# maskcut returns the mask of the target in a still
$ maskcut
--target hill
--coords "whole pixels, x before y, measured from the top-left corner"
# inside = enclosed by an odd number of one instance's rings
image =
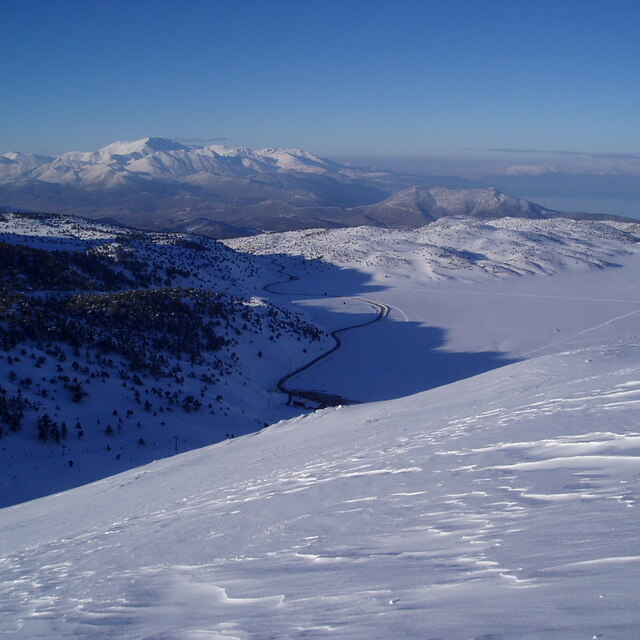
[[[349,639],[402,637],[482,640],[631,637],[637,628],[637,503],[640,463],[638,456],[640,262],[636,237],[604,224],[563,220],[446,218],[414,231],[366,228],[274,234],[245,240],[260,257],[238,253],[212,240],[181,234],[152,234],[66,217],[4,213],[3,284],[2,416],[10,419],[1,446],[4,492],[15,501],[100,477],[101,481],[0,510],[0,633],[19,639],[36,637],[149,639],[333,637]],[[287,381],[290,389],[340,395],[365,403],[317,410],[283,406],[287,393],[268,393],[267,381],[281,389],[282,375],[297,368]],[[196,444],[221,428],[239,429],[232,438],[105,478],[110,473]],[[62,438],[61,413],[82,411],[81,425]],[[303,366],[339,341],[343,344],[310,368]],[[23,428],[10,432],[18,409]]]
[[[267,234],[227,240],[227,246],[257,254],[283,254],[303,257],[307,260],[317,260],[344,268],[353,268],[369,273],[379,282],[395,276],[425,281],[446,279],[475,280],[490,276],[502,277],[514,275],[553,274],[568,268],[599,268],[614,263],[618,255],[632,249],[636,242],[636,236],[608,224],[562,219],[499,218],[490,220],[465,217],[442,217],[420,228],[405,230],[368,227],[326,230],[318,229]]]
[[[0,443],[4,469],[13,469],[1,479],[0,503],[9,504],[84,483],[154,459],[259,429],[269,420],[293,414],[290,409],[269,406],[278,378],[322,349],[326,339],[324,332],[297,313],[261,296],[263,285],[280,277],[271,262],[239,254],[213,240],[184,234],[152,234],[67,216],[2,213],[0,220],[0,357]]]
[[[367,227],[264,235],[230,242],[235,248],[264,256],[239,253],[214,240],[183,234],[149,233],[68,216],[3,213],[0,222],[2,306],[0,320],[3,372],[0,382],[0,452],[8,470],[0,490],[3,505],[75,486],[155,459],[262,428],[266,424],[303,412],[305,407],[293,407],[287,389],[297,389],[296,399],[315,398],[314,406],[400,397],[505,365],[557,339],[556,331],[581,332],[597,318],[608,319],[610,307],[627,306],[624,295],[612,296],[612,303],[587,301],[605,299],[626,271],[618,268],[598,279],[593,271],[609,271],[635,254],[636,238],[605,224],[556,220],[443,218],[419,230],[392,230]],[[381,323],[346,334],[339,352],[294,376],[284,387],[280,379],[330,350],[339,340],[328,333],[369,322],[381,308],[389,315]],[[535,279],[510,285],[515,276],[557,274],[549,284],[538,286]],[[554,282],[558,285],[546,310],[530,305]],[[529,327],[516,342],[503,319]],[[475,286],[472,297],[454,290],[465,282]],[[563,285],[569,273],[584,274],[583,281]],[[434,283],[452,284],[452,293],[434,291]],[[568,290],[574,297],[571,311],[564,308]],[[505,281],[503,286],[480,285],[484,282]]]

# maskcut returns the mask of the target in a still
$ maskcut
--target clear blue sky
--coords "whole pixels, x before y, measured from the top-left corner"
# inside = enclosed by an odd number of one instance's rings
[[[475,154],[493,148],[552,150],[605,154],[640,153],[640,0],[493,0],[290,0],[187,0],[180,2],[157,0],[4,0],[0,6],[0,153],[13,150],[54,154],[72,149],[92,150],[116,140],[155,136],[182,138],[227,139],[231,145],[303,147],[328,156],[411,156]]]

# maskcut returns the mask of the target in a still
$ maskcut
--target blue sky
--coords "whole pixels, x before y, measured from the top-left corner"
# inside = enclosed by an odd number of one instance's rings
[[[231,144],[306,147],[324,155],[383,156],[466,155],[488,149],[556,150],[607,154],[640,153],[640,37],[640,1],[445,1],[307,0],[145,1],[5,0],[0,8],[0,76],[3,97],[0,103],[0,149],[51,153],[75,149],[93,149],[117,139],[133,139],[150,135],[189,138],[228,138]]]

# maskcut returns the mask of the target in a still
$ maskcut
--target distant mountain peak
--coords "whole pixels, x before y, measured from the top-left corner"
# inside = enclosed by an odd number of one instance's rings
[[[188,147],[174,140],[161,137],[147,137],[133,141],[117,141],[106,146],[97,151],[101,154],[107,154],[128,155],[136,153],[148,154],[161,151],[172,151],[188,149]]]
[[[494,188],[460,189],[453,189],[442,187],[432,187],[428,188],[417,185],[395,193],[380,203],[360,208],[360,212],[370,220],[393,226],[393,220],[399,221],[399,226],[416,227],[445,216],[469,216],[485,218],[513,217],[530,218],[542,218],[552,212],[532,202],[504,194]]]

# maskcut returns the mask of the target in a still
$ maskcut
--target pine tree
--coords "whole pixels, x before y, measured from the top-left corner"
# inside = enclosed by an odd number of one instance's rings
[[[39,439],[45,442],[48,441],[52,434],[51,432],[53,424],[53,422],[48,414],[44,414],[38,419],[37,423],[38,435],[38,439]]]

